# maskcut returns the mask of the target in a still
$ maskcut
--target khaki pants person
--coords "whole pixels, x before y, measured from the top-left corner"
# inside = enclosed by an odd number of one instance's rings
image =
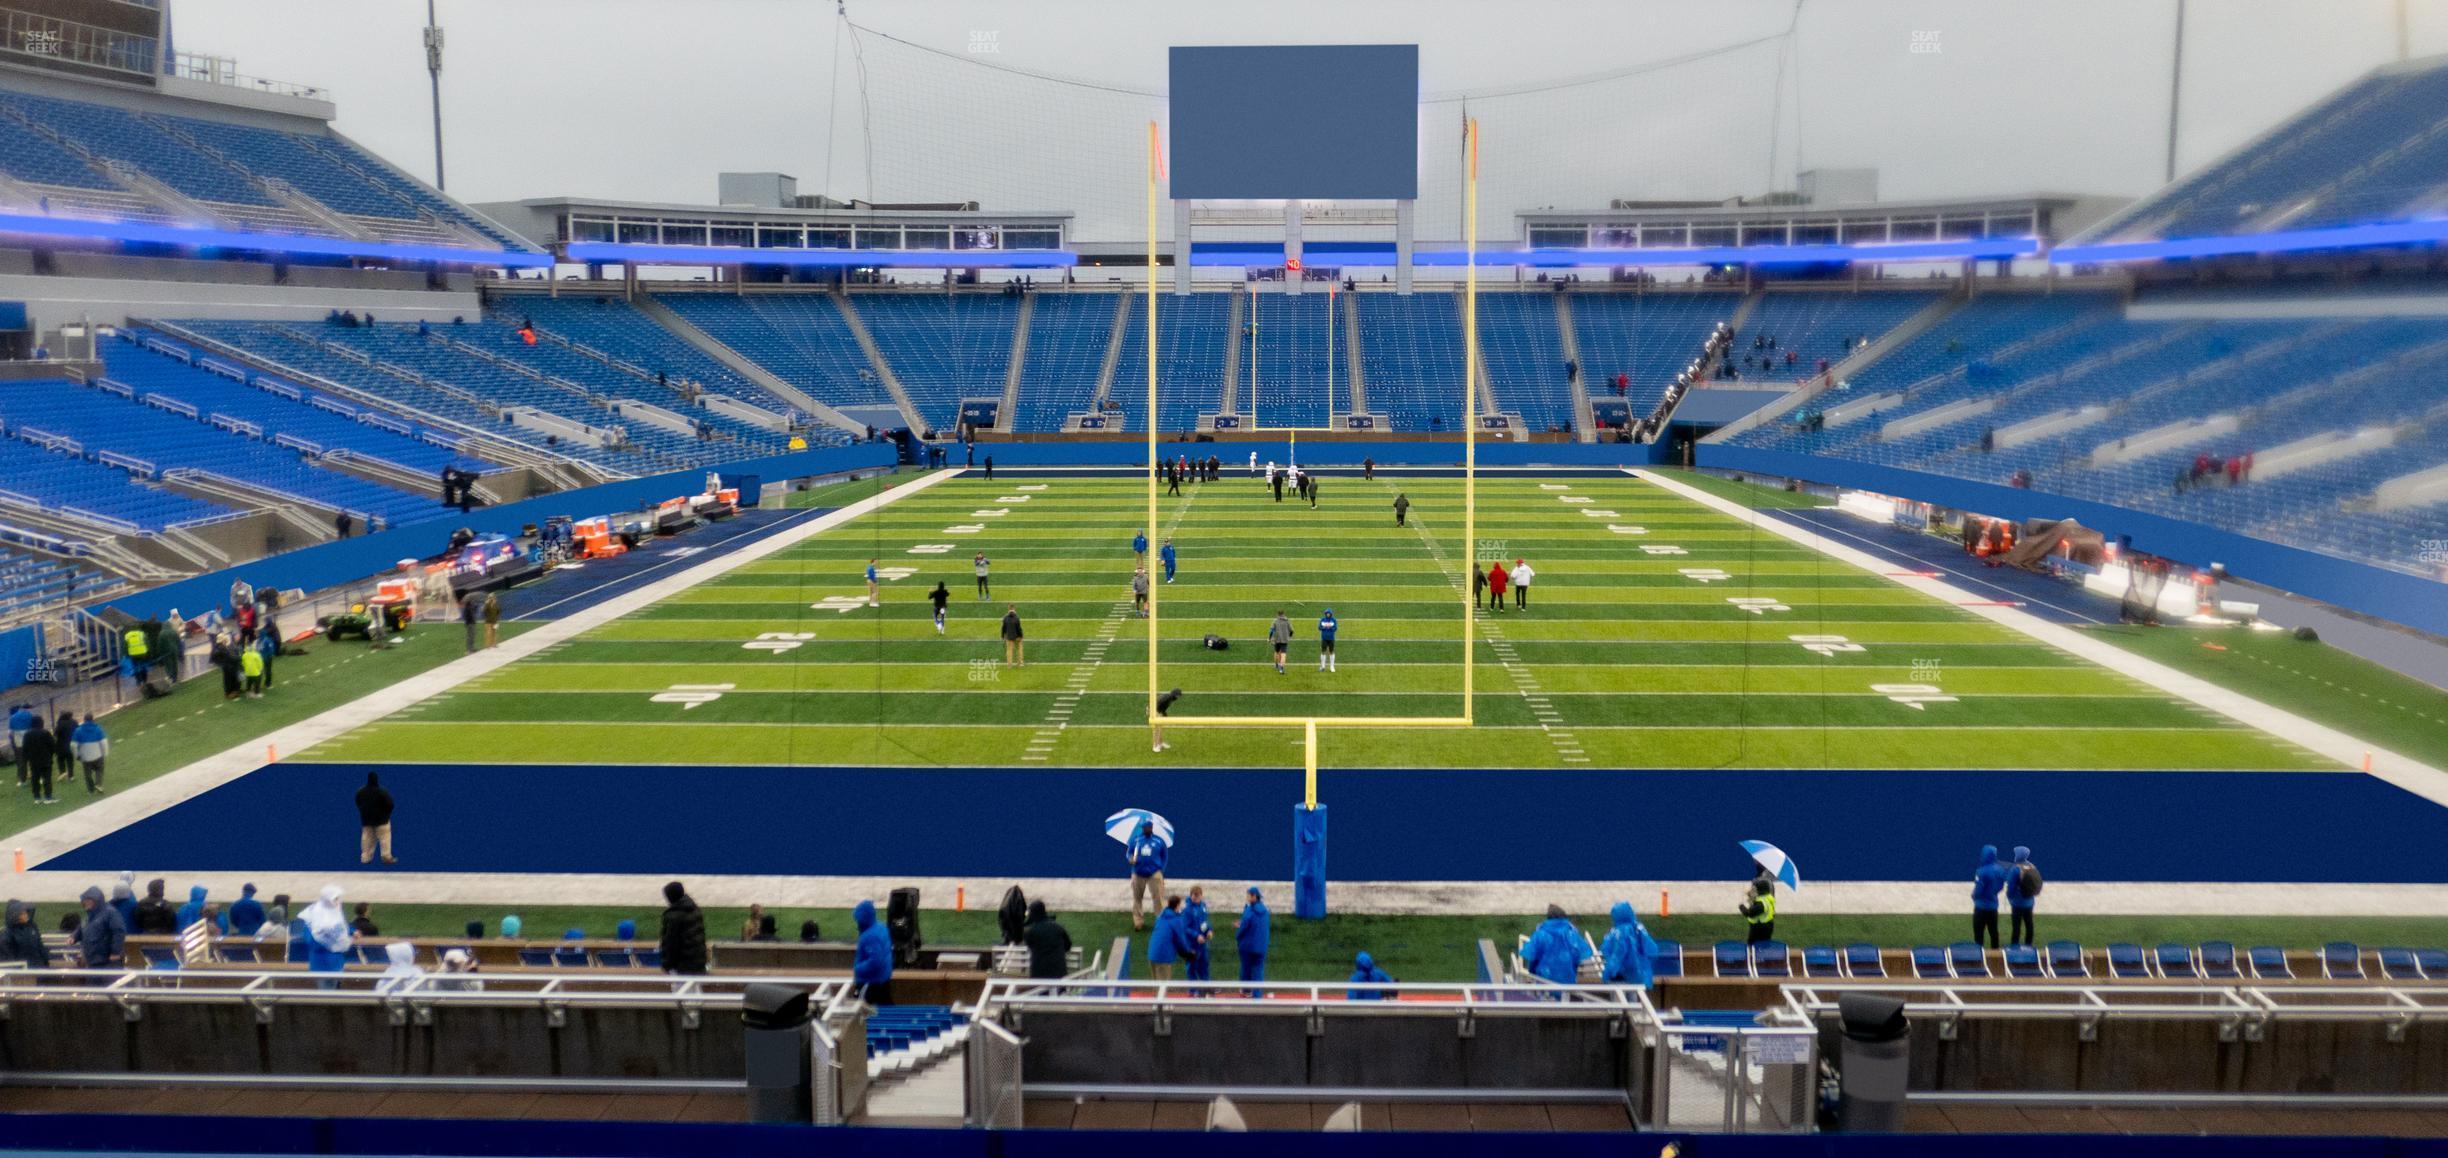
[[[361,826],[361,852],[360,863],[370,863],[378,850],[384,864],[393,863],[391,825],[387,823],[377,826]]]
[[[1006,653],[1005,664],[1010,665],[1024,665],[1024,639],[1005,639]]]
[[[1161,871],[1145,875],[1133,874],[1131,878],[1132,913],[1134,929],[1141,927],[1143,901],[1152,902],[1152,907],[1159,910],[1163,908],[1165,893],[1165,878]]]
[[[1174,963],[1168,962],[1164,963],[1151,963],[1150,968],[1153,980],[1162,982],[1171,980],[1175,969]]]

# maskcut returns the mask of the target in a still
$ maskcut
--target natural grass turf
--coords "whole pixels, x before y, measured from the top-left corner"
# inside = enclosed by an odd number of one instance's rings
[[[2100,750],[2135,768],[2332,768],[2336,766],[1871,575],[1802,549],[1625,475],[1485,477],[1475,551],[1462,552],[1460,480],[1327,478],[1322,506],[1276,502],[1245,478],[1195,485],[1160,502],[1158,534],[1182,545],[1180,582],[1159,587],[1161,682],[1187,691],[1180,714],[1297,718],[1314,714],[1396,718],[1458,715],[1465,556],[1535,559],[1543,572],[1529,609],[1479,613],[1477,728],[1444,733],[1390,726],[1337,733],[1337,764],[1520,767],[1599,766],[2098,767]],[[1129,538],[1144,525],[1144,483],[1131,477],[1011,476],[953,480],[694,588],[462,689],[407,718],[381,721],[313,750],[309,759],[444,759],[477,744],[504,761],[550,761],[609,728],[622,733],[613,760],[691,762],[717,727],[727,756],[744,762],[1144,765],[1146,626],[1128,606]],[[1179,761],[1281,767],[1291,755],[1285,728],[1169,733]],[[995,626],[1005,602],[1018,604],[1029,634],[1029,667],[1004,667]],[[1341,618],[1343,672],[1316,671],[1316,616],[1331,605]],[[1279,607],[1294,623],[1291,673],[1267,664],[1263,628]],[[676,684],[730,685],[685,707],[649,699]],[[940,579],[954,594],[945,632],[935,632],[924,593]],[[976,598],[968,556],[983,551],[994,561],[992,599]],[[1909,705],[1890,686],[1934,682],[1955,699]],[[886,569],[881,607],[867,607],[860,575],[870,558]],[[1398,490],[1413,499],[1411,525],[1397,528],[1388,508]],[[1027,752],[1031,738],[1061,722],[1051,751]],[[1237,644],[1222,654],[1197,645],[1212,630]],[[1795,496],[1748,486],[1750,500],[1781,503]]]
[[[1680,468],[1654,468],[1648,468],[1694,488],[1759,509],[1802,509],[1832,506],[1830,501],[1811,493],[1786,491],[1783,487],[1746,481],[1740,482],[1711,473]]]
[[[1273,912],[1269,975],[1272,980],[1340,981],[1349,975],[1353,954],[1365,950],[1402,981],[1477,981],[1476,942],[1485,937],[1507,952],[1536,923],[1531,917],[1334,915],[1320,921],[1295,920],[1286,906]],[[2384,945],[2448,946],[2448,918],[2108,916],[2054,916],[2042,906],[2037,929],[2044,940],[2071,939],[2095,951],[2112,942],[2198,944],[2209,939],[2307,950],[2332,940],[2354,941],[2369,949]],[[547,941],[570,927],[607,938],[621,918],[637,920],[642,942],[655,939],[660,905],[633,909],[555,906],[378,905],[373,915],[386,936],[458,937],[469,920],[482,920],[490,933],[509,912],[521,916],[525,936]],[[1970,935],[1969,915],[1788,914],[1778,921],[1779,938],[1794,946],[1862,941],[1894,948],[1959,941]],[[1644,911],[1644,922],[1659,939],[1682,942],[1691,968],[1705,972],[1704,956],[1716,940],[1743,938],[1742,922],[1733,914],[1661,917]],[[976,945],[998,940],[993,896],[969,911],[925,910],[920,927],[928,943]],[[1130,932],[1127,912],[1057,912],[1057,916],[1089,958]],[[801,920],[816,918],[827,940],[847,941],[854,930],[847,909],[775,910],[783,940],[795,940]],[[1230,939],[1241,897],[1209,896],[1217,940],[1212,955],[1219,980],[1238,974]],[[735,939],[745,909],[708,908],[708,934],[718,942]],[[1607,931],[1604,914],[1576,913],[1576,923],[1596,939]],[[1133,976],[1146,977],[1144,933],[1133,939]]]
[[[190,678],[164,698],[137,701],[99,718],[111,740],[105,783],[108,792],[122,792],[192,762],[360,698],[464,655],[464,637],[457,624],[438,623],[410,629],[391,647],[378,652],[361,642],[334,643],[318,636],[303,643],[304,655],[283,657],[273,664],[273,684],[261,700],[224,700],[217,671]],[[80,775],[55,782],[56,806],[36,806],[23,790],[0,794],[0,833],[14,834],[100,799],[86,794]],[[533,625],[506,620],[501,626],[504,638],[523,632]]]
[[[2290,633],[2230,629],[2122,626],[2090,629],[2094,635],[2137,653],[2439,768],[2448,766],[2448,692],[2324,643],[2296,640]]]

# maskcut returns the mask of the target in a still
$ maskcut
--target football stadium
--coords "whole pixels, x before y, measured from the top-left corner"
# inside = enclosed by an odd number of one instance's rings
[[[1368,1155],[1559,1142],[1597,1154],[2448,1154],[2448,129],[2448,8],[2425,0],[1964,4],[1527,0],[1518,5],[729,0],[0,0],[0,663],[15,791],[1,795],[0,1150],[29,1153],[668,1156],[763,1152],[1050,1154],[1109,1144]]]

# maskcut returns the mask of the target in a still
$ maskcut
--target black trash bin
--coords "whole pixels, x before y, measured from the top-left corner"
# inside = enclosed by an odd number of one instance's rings
[[[1866,993],[1847,993],[1840,996],[1839,1010],[1844,1036],[1840,1054],[1841,1098],[1837,1112],[1838,1129],[1849,1132],[1893,1132],[1901,1129],[1910,1069],[1910,1028],[1901,999]]]
[[[746,1082],[749,1092],[748,1121],[810,1124],[812,1120],[811,1056],[810,1025],[812,1017],[810,992],[789,986],[756,983],[743,991],[742,1018]]]

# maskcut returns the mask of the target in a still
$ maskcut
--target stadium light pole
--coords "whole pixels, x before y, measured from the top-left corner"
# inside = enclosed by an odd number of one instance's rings
[[[438,75],[441,71],[444,34],[437,21],[436,0],[428,0],[428,24],[422,32],[430,80],[436,180],[436,190],[446,190],[444,164],[443,127]]]
[[[2165,169],[2165,182],[2172,184],[2176,177],[2179,115],[2181,98],[2181,82],[2185,19],[2187,0],[2176,0]]]

